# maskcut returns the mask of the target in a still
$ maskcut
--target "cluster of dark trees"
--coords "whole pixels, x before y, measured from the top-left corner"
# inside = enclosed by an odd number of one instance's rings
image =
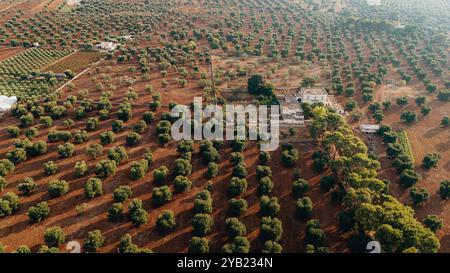
[[[311,128],[311,135],[319,141],[321,146],[321,161],[326,161],[324,165],[331,169],[335,180],[332,187],[334,201],[340,203],[344,210],[339,216],[339,225],[341,230],[353,232],[348,242],[352,251],[364,252],[367,242],[375,239],[379,241],[386,252],[435,252],[439,250],[440,244],[433,231],[416,220],[412,210],[388,194],[388,182],[376,178],[380,164],[376,158],[368,153],[368,149],[360,139],[354,136],[352,131],[345,122],[342,117],[338,117],[324,107],[314,109],[315,116]],[[410,171],[410,160],[402,157],[399,152],[396,156],[398,161],[393,165],[404,174],[402,180],[405,184],[418,178]],[[390,132],[383,125],[382,134]],[[394,213],[397,217],[391,218]]]

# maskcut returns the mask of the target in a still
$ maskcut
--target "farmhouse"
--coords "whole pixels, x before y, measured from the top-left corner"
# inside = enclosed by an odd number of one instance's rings
[[[361,132],[366,133],[375,133],[379,130],[380,126],[376,124],[361,124],[360,127]]]
[[[329,95],[325,89],[321,87],[309,88],[304,88],[302,87],[296,96],[298,102],[312,104],[317,103],[321,103],[329,107],[342,115],[345,111],[344,108],[339,104],[333,95]]]
[[[120,43],[106,42],[100,42],[93,47],[98,50],[109,51],[113,51],[117,49],[120,45]]]
[[[279,95],[278,98],[280,102],[281,110],[281,114],[273,117],[271,115],[271,119],[274,118],[280,119],[280,117],[282,118],[280,121],[280,125],[304,125],[304,116],[303,111],[300,105],[297,100],[297,97],[294,95]]]
[[[299,93],[297,95],[297,100],[301,103],[307,103],[311,104],[316,103],[320,103],[327,104],[328,97],[328,93],[324,90],[326,89],[319,87],[321,88],[301,88]]]

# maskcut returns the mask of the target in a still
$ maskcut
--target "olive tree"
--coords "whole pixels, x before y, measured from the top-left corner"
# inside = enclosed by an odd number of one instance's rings
[[[32,222],[39,222],[48,217],[50,213],[50,209],[47,203],[45,202],[40,202],[34,206],[30,207],[27,214]]]
[[[422,165],[423,167],[427,169],[436,168],[439,161],[441,157],[440,154],[436,153],[429,153],[423,158]]]
[[[47,246],[52,247],[58,247],[65,242],[65,236],[64,232],[61,227],[57,226],[49,228],[47,228],[44,234],[44,241]]]
[[[235,166],[234,167],[232,171],[232,175],[235,177],[240,178],[245,178],[247,175],[246,167],[245,164],[241,163],[240,163]]]
[[[94,170],[97,176],[101,178],[105,178],[109,176],[114,175],[116,172],[117,165],[116,161],[112,160],[101,160],[95,165],[95,169]]]
[[[208,165],[207,174],[206,172],[207,178],[213,178],[217,176],[219,172],[219,166],[218,164],[214,162],[210,162]]]
[[[247,201],[245,199],[241,198],[233,198],[228,201],[229,207],[229,214],[233,216],[239,216],[243,214],[247,211],[248,205]]]
[[[230,182],[230,186],[229,187],[228,192],[231,197],[236,197],[234,196],[242,195],[246,192],[248,183],[246,179],[237,177],[232,177]]]
[[[180,193],[186,192],[190,190],[192,186],[192,182],[187,177],[180,175],[179,175],[175,177],[174,182],[174,186],[175,192]]]
[[[57,179],[50,181],[48,184],[48,192],[51,198],[59,197],[66,194],[69,190],[69,184],[64,180],[58,180]]]
[[[58,145],[58,148],[57,146],[58,153],[61,157],[66,158],[70,157],[74,154],[75,150],[75,145],[69,142],[64,143],[66,144]]]
[[[10,127],[6,127],[8,128],[6,129],[8,133],[11,138],[17,138],[19,136],[20,132],[20,131],[19,127],[15,126],[8,126]]]
[[[304,198],[299,198],[296,203],[296,212],[298,216],[304,219],[306,219],[312,217],[313,211],[313,204],[310,198],[308,197],[302,197]]]
[[[117,222],[123,219],[123,204],[121,203],[113,203],[111,207],[108,210],[108,219],[113,222]]]
[[[85,175],[88,171],[88,167],[85,161],[77,161],[75,164],[75,168],[74,166],[76,176],[80,177]]]
[[[6,178],[2,176],[0,176],[0,192],[2,192],[6,187],[8,183],[7,182]]]
[[[273,184],[273,183],[270,177],[266,176],[264,177],[263,177],[259,180],[258,185],[257,191],[260,196],[264,195],[268,195],[272,192]]]
[[[102,145],[107,145],[113,143],[115,139],[115,133],[112,131],[106,131],[100,134],[100,141]]]
[[[270,153],[263,151],[261,151],[259,155],[259,163],[262,165],[268,165],[271,160],[271,156]]]
[[[205,238],[198,237],[194,236],[189,242],[188,252],[191,253],[208,253],[209,251],[209,241]]]
[[[436,232],[441,229],[442,229],[443,225],[443,221],[441,218],[434,214],[429,214],[431,215],[427,215],[423,221],[423,224],[428,228],[434,232]]]
[[[16,194],[12,192],[8,192],[2,197],[0,197],[0,218],[10,215],[18,210],[20,202],[19,203],[19,198]]]
[[[265,240],[279,241],[281,238],[283,230],[282,227],[282,223],[279,219],[270,217],[262,217],[261,222],[260,231],[261,237]]]
[[[161,166],[153,171],[153,176],[156,183],[160,183],[164,182],[167,178],[169,174],[169,169],[165,166]]]
[[[204,236],[210,232],[212,227],[213,223],[212,217],[208,214],[202,213],[198,213],[193,216],[192,223],[194,234],[201,237]]]
[[[450,180],[443,180],[445,181],[441,181],[439,190],[439,194],[442,199],[446,199],[446,200],[450,199]]]
[[[307,180],[303,179],[296,179],[298,180],[294,180],[293,184],[293,188],[292,188],[294,196],[296,197],[300,197],[305,195],[309,190],[309,184]]]
[[[141,139],[142,138],[141,135],[135,132],[132,132],[128,134],[125,139],[127,145],[129,146],[133,146],[137,144]]]
[[[192,166],[189,160],[181,158],[179,158],[175,160],[175,164],[174,173],[175,175],[188,176],[191,174],[192,170]]]
[[[412,200],[413,205],[421,205],[426,202],[429,198],[429,193],[425,190],[427,189],[421,189],[419,190],[415,188],[411,188],[409,194],[411,202]]]
[[[212,213],[213,208],[212,205],[212,199],[210,191],[206,189],[203,189],[195,195],[194,204],[194,212],[197,213]]]
[[[130,178],[133,180],[137,180],[143,178],[148,170],[148,161],[143,159],[144,160],[136,161],[132,162],[130,170]]]
[[[37,185],[32,177],[26,177],[21,180],[22,181],[18,184],[17,189],[23,194],[28,195],[29,193],[37,188]]]
[[[31,253],[31,251],[29,247],[25,245],[22,245],[18,247],[13,253],[18,253],[22,254]]]
[[[400,176],[400,180],[404,185],[408,187],[412,186],[422,179],[422,176],[418,173],[413,170],[409,169],[405,169],[401,174]]]
[[[89,147],[87,147],[85,152],[87,156],[91,157],[91,158],[95,159],[99,156],[103,154],[103,145],[102,145],[98,143],[94,143],[94,144],[89,145]]]
[[[128,199],[132,196],[132,190],[130,186],[126,185],[122,185],[113,190],[113,197],[115,202],[122,202]]]
[[[229,235],[229,236],[233,238],[237,236],[245,236],[246,234],[246,227],[238,218],[232,217],[231,218],[227,218],[225,221],[225,229]]]
[[[25,149],[21,148],[17,148],[7,153],[6,154],[6,159],[7,159],[13,163],[16,164],[18,164],[27,160],[27,154]]]
[[[0,159],[0,176],[6,177],[9,173],[11,173],[15,170],[15,166],[14,163],[7,159]]]
[[[274,216],[279,212],[280,208],[279,202],[277,197],[273,197],[265,196],[265,195],[260,198],[260,207],[262,215],[267,216]]]
[[[153,188],[152,195],[152,201],[155,205],[159,206],[164,204],[172,200],[172,192],[171,192],[169,187],[167,186],[160,186],[162,187],[157,187]]]
[[[320,224],[318,220],[312,219],[313,220],[309,220],[306,224],[306,229],[305,242],[306,244],[310,244],[316,247],[323,246],[324,246],[326,240],[326,236],[322,229]]]
[[[60,253],[60,252],[59,248],[55,247],[48,247],[47,245],[43,245],[38,249],[37,253],[49,253],[47,254],[56,253]]]
[[[102,182],[100,179],[96,178],[89,178],[86,183],[84,189],[86,198],[92,199],[92,198],[100,196],[103,194]]]
[[[48,162],[44,163],[44,173],[49,176],[52,175],[56,174],[58,168],[57,164],[53,161],[46,161]]]
[[[131,217],[131,221],[133,225],[133,226],[138,227],[148,222],[148,213],[143,209],[143,205],[141,200],[136,198],[131,201],[129,205],[129,209]]]
[[[298,151],[295,149],[290,149],[288,150],[284,150],[281,155],[281,161],[283,166],[288,167],[293,167],[297,162],[299,158]]]
[[[115,161],[117,165],[121,164],[124,161],[128,160],[128,155],[126,151],[125,147],[121,146],[116,146],[118,147],[113,147],[108,150],[108,159]]]
[[[264,243],[262,253],[281,253],[282,251],[282,247],[278,242],[270,240],[269,240]]]
[[[175,216],[173,211],[171,210],[165,210],[164,212],[157,217],[156,223],[156,227],[157,227],[159,231],[164,233],[169,231],[175,228],[176,224]]]
[[[225,253],[248,253],[250,250],[250,243],[246,237],[244,237],[238,236],[234,238],[232,242],[224,245],[222,249]]]
[[[105,239],[104,238],[101,231],[97,229],[89,232],[88,235],[87,239],[83,242],[83,251],[86,252],[92,253],[97,252],[97,251],[103,244]]]

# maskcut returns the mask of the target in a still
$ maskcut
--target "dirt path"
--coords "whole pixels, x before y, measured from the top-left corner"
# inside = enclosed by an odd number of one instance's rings
[[[8,10],[13,7],[17,6],[19,3],[14,3],[16,4],[13,4],[5,8],[0,10],[0,12],[3,12]]]
[[[95,63],[88,67],[84,70],[78,74],[70,80],[57,89],[55,92],[59,92],[57,91],[61,90],[70,83],[77,79],[78,77],[82,76],[82,75],[93,67],[99,64],[102,60],[99,60],[99,61]]]
[[[17,2],[17,3],[12,4],[9,6],[0,10],[0,12],[3,12],[19,4],[21,2]]]

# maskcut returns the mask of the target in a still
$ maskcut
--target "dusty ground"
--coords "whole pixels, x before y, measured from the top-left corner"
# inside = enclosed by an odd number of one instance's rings
[[[105,246],[100,251],[115,251],[120,237],[129,232],[139,246],[149,247],[158,252],[172,252],[187,251],[188,240],[192,237],[191,219],[194,195],[208,183],[205,177],[206,167],[197,153],[193,158],[193,172],[190,178],[194,184],[193,189],[188,193],[174,195],[174,200],[161,207],[152,207],[150,200],[154,185],[151,170],[144,179],[132,181],[127,177],[131,162],[142,158],[145,148],[149,147],[154,151],[155,163],[151,169],[167,164],[170,170],[176,157],[175,142],[163,148],[158,145],[154,135],[154,124],[142,135],[143,139],[139,147],[127,148],[130,159],[120,166],[116,175],[103,181],[105,195],[88,201],[84,196],[84,184],[88,178],[94,176],[91,170],[87,177],[78,178],[73,175],[73,166],[77,160],[86,160],[91,169],[98,160],[107,157],[103,155],[96,160],[89,160],[83,153],[88,145],[99,141],[99,133],[110,129],[110,124],[114,119],[112,113],[112,119],[100,122],[99,129],[91,133],[88,142],[77,145],[75,156],[67,159],[60,159],[56,152],[56,146],[61,143],[53,143],[49,145],[49,153],[44,156],[32,159],[18,166],[13,176],[8,179],[9,183],[7,191],[15,191],[21,177],[32,176],[40,187],[30,196],[21,196],[21,209],[13,216],[7,217],[0,221],[0,241],[5,244],[8,250],[12,250],[22,244],[26,244],[36,250],[43,242],[43,234],[46,228],[58,225],[64,229],[67,240],[83,240],[92,229],[101,229],[106,238]],[[272,154],[273,159],[272,164],[274,186],[273,195],[278,197],[282,207],[279,217],[283,222],[283,238],[281,242],[286,252],[304,252],[303,242],[305,221],[295,218],[295,199],[291,194],[292,170],[280,167],[279,150]],[[296,144],[302,158],[298,165],[302,170],[302,176],[310,181],[312,189],[309,194],[315,205],[315,215],[321,222],[328,237],[330,247],[337,252],[346,251],[345,236],[336,232],[339,207],[332,203],[329,197],[320,191],[318,185],[321,175],[312,172],[310,157],[315,145],[309,142]],[[149,223],[139,228],[133,228],[128,219],[118,223],[108,222],[106,213],[112,202],[112,191],[118,186],[125,184],[132,186],[134,197],[142,199],[149,214]],[[256,193],[256,183],[255,172],[257,163],[258,149],[255,144],[250,143],[245,153],[248,174],[249,188],[245,197],[250,205],[247,213],[241,217],[247,228],[253,252],[261,251],[261,242],[258,237],[260,220],[259,209],[259,198]],[[218,252],[229,239],[222,227],[227,216],[227,206],[228,198],[226,192],[231,174],[227,171],[221,171],[222,175],[213,180],[214,227],[209,237],[211,251]],[[107,62],[99,63],[100,75],[93,68],[74,81],[77,90],[86,89],[90,90],[90,98],[96,100],[100,96],[100,92],[95,90],[94,78],[102,82],[101,73],[107,73],[118,88],[112,101],[115,105],[114,112],[121,100],[127,87],[118,83],[118,79],[125,75],[134,77],[127,69],[134,64],[112,65]],[[162,103],[165,107],[160,111],[167,111],[168,102],[188,103],[202,92],[194,81],[189,81],[186,88],[178,87],[173,80],[175,76],[172,71],[165,79],[170,83],[169,88],[161,88],[162,79],[159,73],[152,73],[150,82],[162,96]],[[160,235],[155,229],[156,217],[165,209],[173,209],[177,218],[177,229],[168,235]],[[133,119],[125,124],[130,126],[140,119],[147,107],[143,105],[152,98],[143,90],[148,83],[138,79],[132,88],[140,95],[133,109]],[[31,225],[26,214],[29,207],[40,201],[47,201],[51,209],[51,216],[41,223]],[[70,192],[62,197],[50,200],[45,186],[53,178],[64,179],[70,183]],[[5,128],[18,121],[7,116],[0,124],[0,154],[9,150],[14,140],[5,136]],[[49,160],[56,160],[59,166],[59,172],[55,175],[47,177],[43,174],[42,165]],[[226,148],[221,151],[221,170],[230,169],[229,160],[230,148]],[[123,145],[128,130],[117,135],[116,143],[105,146],[105,152],[112,146]],[[87,210],[80,215],[76,215],[75,206],[87,203]],[[42,128],[38,139],[45,140],[49,129]],[[77,123],[71,131],[84,127],[84,121],[74,119]],[[63,129],[60,120],[55,123],[53,128]],[[308,136],[305,130],[301,137]],[[201,66],[203,72],[208,68]]]
[[[26,50],[27,49],[19,47],[11,48],[7,47],[3,47],[1,48],[0,49],[0,61],[4,60]]]

